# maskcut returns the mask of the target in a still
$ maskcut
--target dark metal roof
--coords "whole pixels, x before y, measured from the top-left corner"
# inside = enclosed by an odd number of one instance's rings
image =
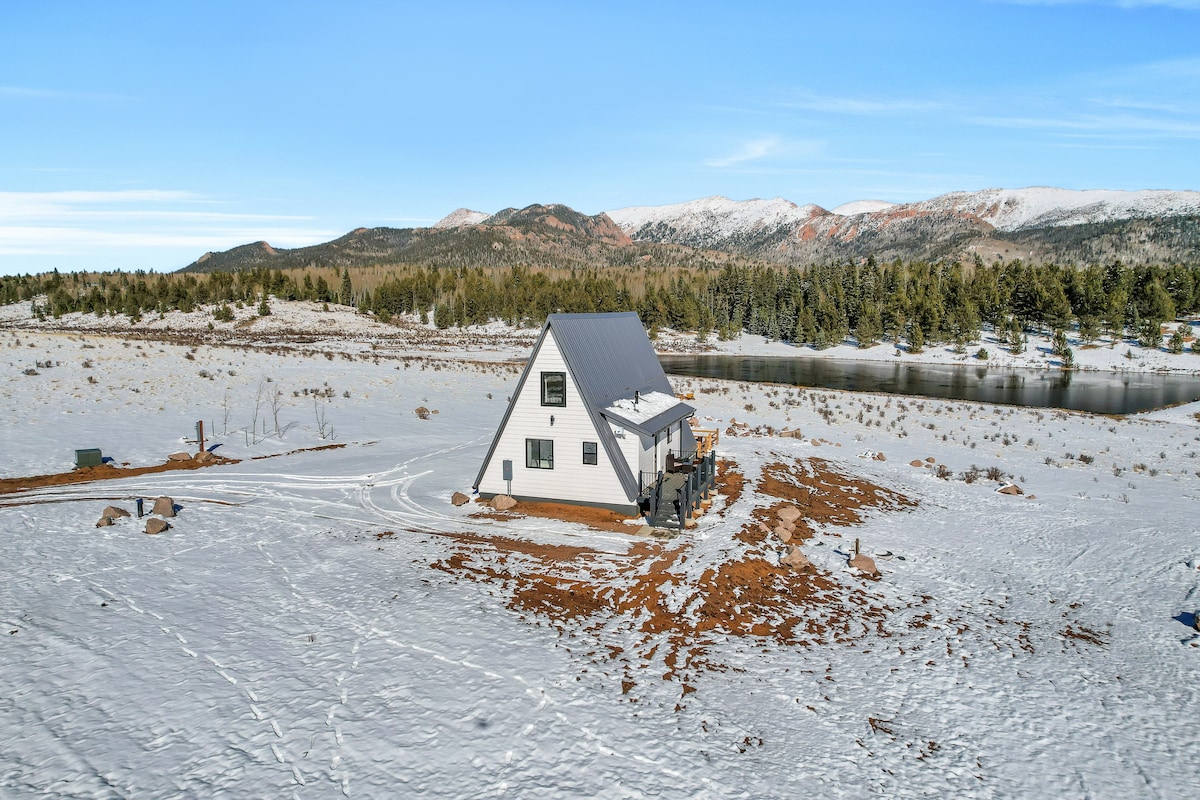
[[[643,392],[657,391],[669,394],[674,393],[636,312],[615,313],[551,314],[546,325],[553,329],[555,340],[576,377],[579,390],[591,407],[600,409],[610,405],[613,400],[632,397],[635,390]]]
[[[509,406],[476,478],[476,489],[481,481],[534,361],[548,333],[552,334],[595,426],[599,437],[630,500],[636,499],[638,489],[637,478],[628,467],[612,432],[602,413],[614,400],[633,397],[635,391],[646,393],[654,391],[670,394],[674,393],[636,312],[613,313],[551,314],[548,318],[511,398]],[[671,424],[695,411],[681,403],[660,417],[672,417],[662,427]],[[649,427],[644,424],[634,429]]]

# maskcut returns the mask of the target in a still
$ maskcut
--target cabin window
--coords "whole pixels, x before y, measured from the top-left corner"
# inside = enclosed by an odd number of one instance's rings
[[[597,442],[582,442],[583,450],[583,464],[588,465],[596,465],[598,462],[598,457]]]
[[[537,439],[526,439],[527,461],[527,468],[544,469],[553,469],[553,440]]]
[[[552,406],[565,407],[565,372],[541,372],[541,406]]]

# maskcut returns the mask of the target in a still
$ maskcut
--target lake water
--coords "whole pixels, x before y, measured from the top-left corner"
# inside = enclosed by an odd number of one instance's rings
[[[718,355],[660,356],[665,371],[669,374],[856,391],[876,392],[1035,407],[1059,408],[1108,414],[1129,414],[1200,399],[1200,377],[1162,374],[1018,369],[969,365],[907,364],[891,362],[846,361],[818,358],[775,358]]]

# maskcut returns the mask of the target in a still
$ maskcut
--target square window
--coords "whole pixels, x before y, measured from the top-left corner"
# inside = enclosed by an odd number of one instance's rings
[[[598,459],[597,442],[584,442],[583,443],[583,464],[588,465],[598,465]]]
[[[565,372],[541,372],[541,405],[550,406],[565,407]]]
[[[553,440],[533,439],[526,439],[527,461],[527,468],[542,469],[553,469]]]

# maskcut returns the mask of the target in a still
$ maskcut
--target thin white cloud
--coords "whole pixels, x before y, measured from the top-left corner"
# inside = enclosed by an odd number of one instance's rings
[[[926,100],[849,97],[822,95],[806,92],[799,92],[781,103],[782,107],[830,113],[861,115],[882,115],[921,112],[936,110],[944,107],[942,103]]]
[[[779,137],[768,137],[744,142],[736,151],[729,155],[721,157],[706,159],[705,164],[711,167],[724,168],[762,159],[778,151],[781,143]]]
[[[206,251],[223,249],[264,239],[279,247],[297,247],[336,238],[338,232],[311,227],[311,217],[279,214],[240,213],[213,209],[217,202],[192,192],[138,189],[110,191],[0,192],[0,256],[77,256],[100,261],[124,251],[176,251],[180,259],[191,259]]]
[[[1134,9],[1154,7],[1160,7],[1191,11],[1200,10],[1200,0],[993,0],[991,1],[1009,5],[1036,6],[1091,5],[1098,5],[1128,9]]]
[[[59,93],[49,90],[39,89],[30,87],[8,86],[0,86],[0,97],[49,97],[58,96]]]
[[[105,101],[117,100],[124,101],[131,100],[132,96],[105,92],[67,91],[35,87],[0,85],[0,99],[6,98],[17,99],[51,99],[72,100]]]
[[[1144,138],[1200,138],[1200,122],[1123,114],[1119,115],[1080,115],[1068,117],[1040,117],[1036,116],[1016,117],[992,117],[986,116],[974,117],[970,121],[976,124],[994,127],[1017,129],[1044,129],[1112,136],[1128,136],[1133,135]]]
[[[734,167],[741,168],[766,160],[776,164],[797,159],[810,159],[822,152],[825,147],[825,142],[812,140],[791,140],[772,135],[747,140],[743,142],[732,152],[727,155],[705,159],[703,163],[709,167],[725,169]]]
[[[1185,113],[1186,109],[1177,104],[1169,103],[1162,103],[1122,97],[1094,97],[1089,100],[1092,104],[1109,108],[1116,108],[1137,111],[1146,111],[1173,114]]]
[[[266,240],[279,247],[297,247],[327,241],[341,234],[332,231],[253,227],[209,229],[198,231],[118,231],[71,227],[39,226],[0,226],[0,255],[85,255],[100,250],[122,250],[146,248],[187,248],[197,256],[206,251],[222,250],[255,241]]]

